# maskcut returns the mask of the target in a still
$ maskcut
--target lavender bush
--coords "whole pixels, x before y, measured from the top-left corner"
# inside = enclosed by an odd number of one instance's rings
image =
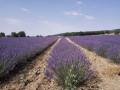
[[[108,58],[114,62],[116,63],[120,63],[120,38],[119,40],[120,36],[120,35],[109,35],[99,36],[95,35],[97,36],[77,36],[67,37],[76,43],[89,50],[94,52],[103,57]]]
[[[40,38],[36,37],[24,37],[22,38],[0,38],[0,77],[1,77],[7,74],[8,73],[10,73],[8,72],[14,69],[14,68],[17,64],[26,62],[28,59],[36,55],[36,54],[41,52],[51,44],[57,40],[59,38],[55,37],[38,37]]]
[[[64,38],[63,37],[57,45],[56,45],[51,54],[51,56],[47,61],[46,71],[45,74],[48,78],[49,79],[54,78],[56,82],[64,88],[70,90],[75,90],[78,86],[86,81],[86,80],[91,79],[94,74],[94,70],[90,70],[91,64],[89,61],[82,52],[79,48],[70,43]]]

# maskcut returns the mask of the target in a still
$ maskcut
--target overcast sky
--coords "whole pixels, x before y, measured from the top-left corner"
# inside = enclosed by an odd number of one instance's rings
[[[68,32],[87,31],[103,30],[120,28],[120,0],[0,0],[0,32],[5,32],[6,35],[11,34],[9,33],[14,32],[25,31],[27,35],[33,36],[40,35],[48,35],[61,33]]]

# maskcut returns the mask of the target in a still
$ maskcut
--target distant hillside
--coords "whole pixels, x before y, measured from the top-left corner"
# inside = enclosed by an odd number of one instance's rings
[[[120,29],[116,29],[112,30],[104,30],[96,31],[92,31],[80,32],[82,31],[78,32],[68,32],[59,34],[51,35],[49,36],[77,36],[90,35],[95,35],[108,34],[119,34],[120,33]]]

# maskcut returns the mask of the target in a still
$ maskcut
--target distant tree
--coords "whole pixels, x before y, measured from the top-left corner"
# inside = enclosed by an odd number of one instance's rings
[[[38,35],[35,37],[44,37],[42,35]]]
[[[115,31],[114,34],[116,34],[116,35],[120,33],[117,31]]]
[[[115,34],[119,34],[120,33],[120,29],[115,29],[114,32]]]
[[[26,33],[24,31],[20,31],[19,33],[18,31],[18,36],[21,37],[26,37]]]
[[[5,33],[1,32],[0,35],[0,37],[5,37]]]
[[[18,34],[16,32],[12,32],[11,35],[11,37],[18,37]]]
[[[105,34],[110,34],[110,32],[111,31],[107,30],[103,32],[105,32]]]
[[[11,37],[11,35],[7,35],[6,37]]]
[[[39,37],[39,35],[35,36],[38,37]]]

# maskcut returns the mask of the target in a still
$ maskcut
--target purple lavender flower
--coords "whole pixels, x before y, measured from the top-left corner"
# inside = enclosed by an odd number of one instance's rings
[[[41,52],[54,42],[59,38],[57,37],[39,37],[41,38],[35,37],[20,37],[18,38],[0,38],[0,77],[1,77],[5,74],[10,73],[8,72],[14,69],[14,68],[17,64],[26,62],[29,58],[34,57],[36,54]]]
[[[48,79],[50,79],[52,74],[53,79],[55,79],[58,83],[58,84],[63,86],[64,88],[68,87],[73,88],[73,86],[77,86],[81,83],[87,80],[93,76],[93,72],[95,71],[91,70],[90,71],[91,64],[84,54],[83,54],[81,49],[67,41],[63,36],[59,43],[55,46],[51,54],[51,56],[47,61],[46,72]]]
[[[116,63],[120,63],[120,38],[119,40],[120,36],[120,35],[109,35],[99,36],[95,35],[97,36],[75,36],[67,37],[76,43],[89,50],[94,52],[103,57],[108,58],[114,62]]]

